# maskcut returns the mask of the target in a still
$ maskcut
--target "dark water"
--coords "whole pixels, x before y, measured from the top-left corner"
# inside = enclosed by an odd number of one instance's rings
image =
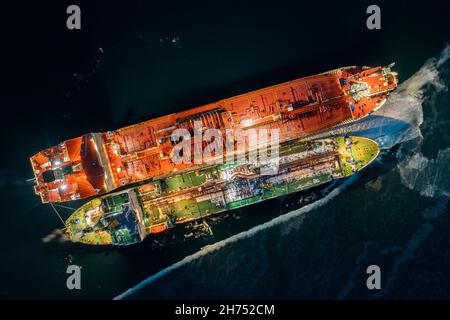
[[[109,2],[79,3],[82,11],[82,31],[65,30],[65,0],[6,8],[1,22],[2,40],[1,105],[2,109],[0,185],[2,201],[0,216],[0,298],[112,298],[150,276],[191,255],[187,262],[133,294],[131,298],[392,298],[450,298],[450,233],[448,168],[450,109],[448,92],[435,84],[450,85],[449,63],[440,64],[436,76],[426,79],[434,68],[417,75],[429,57],[438,57],[450,38],[449,11],[444,2],[431,1],[417,5],[408,1],[379,3],[382,10],[382,30],[370,31],[365,27],[367,1],[326,3],[319,2],[265,3],[229,5],[212,1],[209,5],[175,4],[160,8],[146,1],[113,4]],[[49,206],[42,205],[25,180],[32,177],[28,157],[46,147],[87,132],[108,130],[287,80],[347,65],[378,65],[396,61],[400,80],[423,84],[423,91],[411,85],[399,90],[391,108],[410,108],[403,116],[420,111],[424,119],[409,123],[414,129],[405,136],[415,140],[386,149],[378,162],[343,185],[329,186],[331,193],[299,211],[298,196],[279,199],[231,213],[210,223],[215,235],[211,236],[189,226],[179,228],[164,237],[148,240],[139,245],[125,248],[93,248],[55,240],[43,241],[62,225]],[[82,291],[66,290],[66,269],[70,260],[82,267]],[[380,265],[383,290],[377,293],[367,291],[365,268],[371,264]],[[391,136],[400,137],[401,132],[393,130]]]

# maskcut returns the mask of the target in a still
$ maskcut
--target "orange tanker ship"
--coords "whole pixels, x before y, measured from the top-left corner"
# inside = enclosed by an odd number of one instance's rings
[[[92,133],[68,140],[58,145],[39,152],[30,159],[35,176],[35,191],[41,198],[44,203],[60,202],[81,199],[109,192],[123,186],[166,175],[178,170],[190,169],[194,164],[175,164],[171,158],[174,142],[171,138],[171,133],[176,129],[186,129],[192,132],[194,128],[194,122],[200,122],[204,128],[228,129],[245,131],[251,128],[279,129],[280,143],[326,130],[346,122],[356,121],[366,116],[383,105],[389,92],[396,88],[397,84],[396,74],[390,70],[391,65],[387,67],[349,67],[337,69],[328,72],[283,83],[222,100],[185,111],[160,117],[113,131],[102,133]]]

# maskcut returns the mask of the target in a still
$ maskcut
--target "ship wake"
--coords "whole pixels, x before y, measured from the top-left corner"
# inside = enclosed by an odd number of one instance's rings
[[[401,104],[396,107],[404,107],[412,121],[405,132],[398,154],[401,159],[398,168],[403,185],[410,189],[418,192],[423,196],[435,198],[450,198],[450,168],[448,164],[450,160],[450,142],[447,137],[449,124],[446,115],[442,112],[449,112],[449,100],[441,97],[447,94],[448,75],[450,68],[450,45],[448,45],[438,57],[430,59],[424,65],[413,77],[408,80],[395,97],[400,96],[409,98],[410,104]],[[442,143],[434,156],[427,156],[424,150],[428,143],[433,144],[433,135],[438,136]],[[412,108],[408,109],[412,104]]]

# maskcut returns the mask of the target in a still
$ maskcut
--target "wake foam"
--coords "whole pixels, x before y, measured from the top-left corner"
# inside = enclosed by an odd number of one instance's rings
[[[146,286],[154,282],[175,270],[188,264],[191,262],[218,250],[232,243],[249,238],[262,231],[291,220],[326,204],[341,193],[344,190],[356,179],[356,176],[351,176],[340,186],[333,190],[324,197],[314,202],[299,209],[277,217],[267,222],[232,236],[226,239],[204,247],[199,251],[191,255],[187,256],[183,259],[160,271],[139,283],[139,284],[131,288],[114,298],[114,300],[121,300],[137,292]]]
[[[447,105],[442,105],[436,106],[437,102],[436,98],[438,94],[448,89],[443,81],[442,77],[446,70],[445,65],[450,59],[450,45],[447,45],[438,58],[431,58],[425,64],[414,76],[407,81],[405,86],[399,94],[405,96],[416,96],[414,108],[410,111],[410,117],[415,118],[407,132],[410,139],[416,139],[415,143],[411,144],[403,144],[400,153],[407,151],[409,154],[398,166],[403,185],[410,189],[418,192],[423,196],[436,198],[441,196],[450,197],[450,168],[449,164],[450,156],[450,146],[443,150],[439,150],[436,159],[430,159],[424,156],[421,151],[424,139],[421,129],[423,122],[423,108],[425,101],[433,108],[432,113],[432,118],[426,126],[426,134],[428,135],[440,124],[439,117],[439,110],[450,107]]]
[[[402,182],[409,189],[418,191],[423,196],[436,198],[441,196],[450,197],[450,147],[439,151],[436,159],[429,159],[418,152],[399,164],[399,170]]]

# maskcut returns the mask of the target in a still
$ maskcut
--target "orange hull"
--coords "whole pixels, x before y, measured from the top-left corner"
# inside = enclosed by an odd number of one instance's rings
[[[302,137],[328,129],[345,122],[358,120],[368,115],[383,104],[389,92],[397,87],[396,75],[384,67],[368,68],[351,67],[339,69],[313,76],[298,79],[219,101],[178,113],[168,115],[106,133],[94,133],[66,141],[54,147],[42,151],[30,158],[36,179],[35,192],[40,195],[43,202],[59,202],[85,198],[108,192],[122,186],[190,168],[193,164],[175,164],[171,158],[173,146],[170,137],[173,130],[183,128],[192,132],[195,121],[200,121],[203,127],[209,128],[243,130],[251,128],[279,129],[280,142]]]

